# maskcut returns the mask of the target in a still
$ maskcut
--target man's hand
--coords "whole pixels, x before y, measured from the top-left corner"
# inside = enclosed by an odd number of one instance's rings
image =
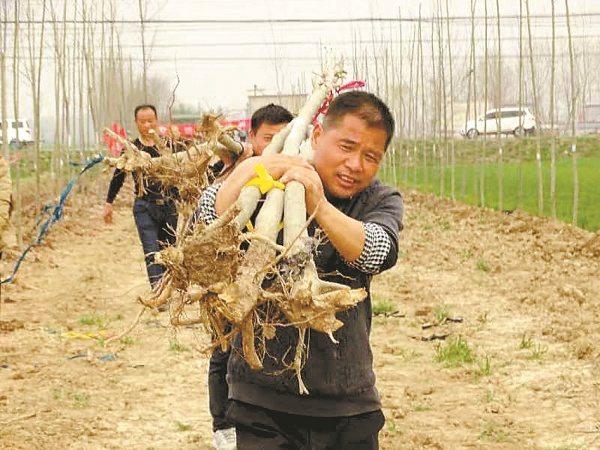
[[[312,214],[319,203],[322,201],[326,202],[323,185],[319,175],[312,166],[303,165],[301,166],[297,166],[286,171],[280,179],[281,182],[285,184],[291,181],[297,181],[303,184],[305,188],[305,196],[307,213]]]
[[[108,225],[113,223],[113,205],[110,203],[105,203],[104,207],[103,214],[104,223]]]
[[[307,213],[311,215],[314,214],[314,218],[320,227],[326,234],[331,244],[346,261],[355,261],[362,253],[365,242],[365,229],[363,223],[346,215],[330,203],[325,196],[322,181],[319,175],[313,167],[300,166],[288,169],[279,180],[284,183],[295,181],[302,183],[305,188],[305,198]]]
[[[242,147],[242,151],[239,155],[235,156],[227,151],[223,151],[219,156],[226,168],[232,165],[238,165],[242,161],[251,157],[254,156],[252,144],[243,142],[245,143],[237,143]]]
[[[237,162],[240,162],[250,157],[254,156],[253,146],[252,144],[248,142],[243,142],[242,145],[243,150],[241,155],[239,157]]]
[[[268,173],[274,180],[278,180],[284,173],[297,167],[313,170],[311,165],[298,156],[293,156],[277,154],[251,157],[241,162],[227,178],[218,192],[215,204],[215,209],[218,215],[222,214],[227,208],[236,202],[242,189],[249,181],[257,176],[255,169],[255,165],[262,164]]]

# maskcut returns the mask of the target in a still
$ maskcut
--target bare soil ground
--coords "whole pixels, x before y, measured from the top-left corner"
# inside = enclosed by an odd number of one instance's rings
[[[387,422],[381,436],[381,449],[522,449],[567,450],[600,449],[600,236],[548,220],[515,213],[507,215],[412,192],[405,192],[406,212],[401,258],[395,268],[375,278],[373,289],[376,305],[389,305],[394,313],[375,317],[372,338],[377,376]],[[117,345],[102,346],[103,340],[129,327],[140,308],[135,299],[148,291],[142,253],[130,210],[130,196],[121,193],[115,209],[115,224],[107,228],[100,219],[101,197],[93,207],[71,205],[62,220],[54,225],[44,243],[28,254],[15,283],[2,285],[0,319],[0,449],[211,449],[206,379],[207,360],[202,351],[208,341],[200,328],[172,329],[167,314],[145,314],[136,328]],[[475,361],[451,368],[435,357],[458,338],[470,349]],[[2,274],[10,272],[15,254],[2,260]]]

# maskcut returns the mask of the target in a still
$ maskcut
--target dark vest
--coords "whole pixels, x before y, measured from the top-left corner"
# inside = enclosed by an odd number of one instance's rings
[[[262,372],[252,370],[240,355],[240,339],[235,340],[228,366],[228,380],[231,398],[261,407],[291,414],[330,417],[355,415],[378,410],[381,406],[375,383],[372,352],[369,341],[372,317],[370,283],[372,276],[349,266],[330,243],[324,242],[315,251],[315,263],[322,279],[347,285],[353,288],[365,288],[369,294],[366,299],[347,311],[338,313],[336,317],[345,324],[334,333],[337,345],[326,334],[314,331],[307,331],[308,356],[301,373],[303,381],[311,394],[299,395],[298,381],[294,372],[289,370],[279,373],[284,367],[292,362],[298,338],[298,330],[292,327],[277,327],[276,338],[266,341],[267,354],[275,357],[264,357]],[[392,241],[391,249],[382,267],[382,271],[394,266],[398,256],[398,233],[401,229],[403,209],[401,197],[397,190],[383,186],[379,180],[374,180],[368,188],[350,199],[327,198],[335,207],[350,217],[365,222],[373,222],[383,227]],[[314,226],[310,226],[309,233],[314,233]]]

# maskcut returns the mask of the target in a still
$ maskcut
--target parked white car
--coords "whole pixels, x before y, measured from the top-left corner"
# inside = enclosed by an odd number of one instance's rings
[[[460,129],[460,134],[469,139],[473,139],[482,134],[512,134],[518,137],[522,137],[526,135],[535,133],[537,124],[536,118],[527,107],[505,107],[498,109],[492,109],[487,111],[476,120],[467,121],[464,127]]]
[[[9,143],[18,142],[23,145],[28,145],[33,143],[34,139],[30,128],[27,120],[23,119],[7,119],[7,134]],[[2,124],[0,120],[0,145],[3,141],[2,130]]]

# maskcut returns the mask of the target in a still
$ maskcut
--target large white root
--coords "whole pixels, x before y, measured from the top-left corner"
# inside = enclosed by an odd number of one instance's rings
[[[266,340],[275,338],[277,326],[293,326],[299,331],[292,364],[283,369],[294,370],[300,394],[309,394],[308,389],[302,379],[302,369],[306,360],[311,330],[327,334],[335,342],[334,333],[344,324],[335,316],[339,312],[351,308],[366,297],[366,291],[320,279],[313,257],[313,252],[318,244],[318,237],[309,237],[307,215],[304,186],[292,180],[282,190],[275,187],[268,192],[254,223],[252,231],[241,233],[255,212],[261,198],[260,188],[253,186],[243,188],[235,205],[210,226],[194,229],[193,234],[178,236],[176,247],[163,250],[157,260],[164,263],[169,274],[159,292],[143,304],[155,308],[168,301],[173,325],[203,323],[213,337],[213,345],[226,349],[235,335],[241,334],[243,356],[253,369],[262,369]],[[296,118],[276,135],[262,154],[280,153],[312,160],[312,151],[307,136],[311,120],[327,96],[341,85],[344,72],[339,62],[322,75],[320,82],[314,85],[313,92]],[[216,133],[208,143],[198,145],[179,156],[175,153],[167,158],[194,160],[196,151],[211,156],[220,151],[215,145],[229,145],[226,133]],[[153,162],[139,159],[135,149],[128,148],[124,153],[125,158],[114,163],[130,168],[136,164],[147,172]],[[283,245],[276,244],[283,220]],[[242,253],[239,248],[241,242],[247,242],[248,248]],[[191,307],[198,314],[195,318],[188,315]],[[231,258],[230,266],[223,263]],[[208,261],[203,267],[199,261]]]

